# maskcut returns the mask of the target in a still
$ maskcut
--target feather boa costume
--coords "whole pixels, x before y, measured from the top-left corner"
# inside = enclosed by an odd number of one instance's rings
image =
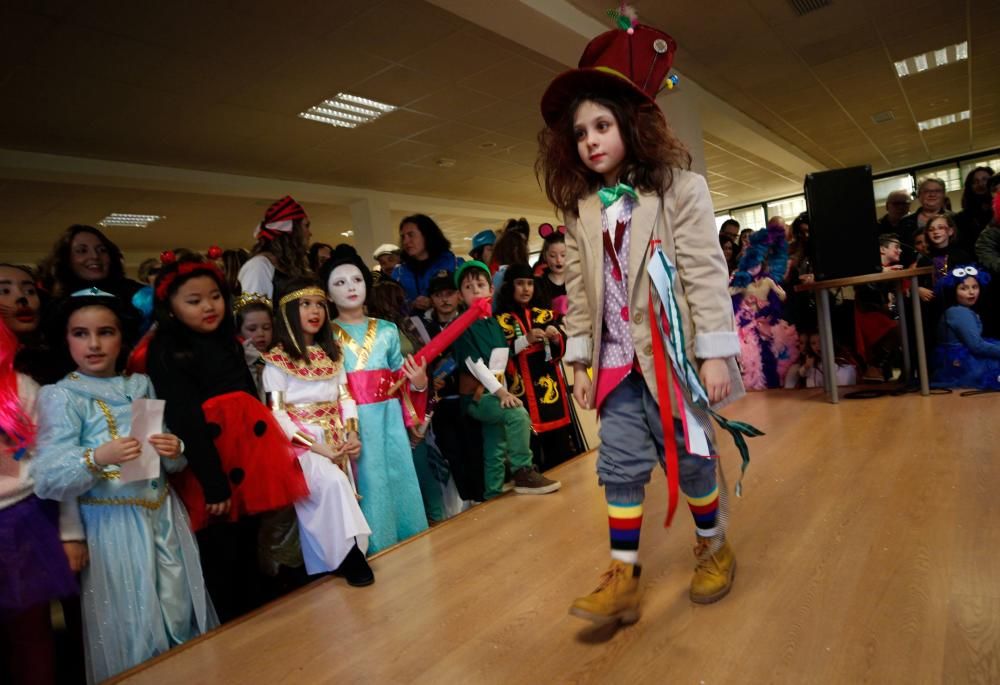
[[[785,295],[780,283],[788,263],[788,249],[783,229],[778,227],[760,230],[751,235],[749,245],[740,260],[737,271],[732,276],[730,288],[741,351],[742,376],[746,389],[762,389],[783,387],[785,373],[798,357],[796,344],[798,336],[796,328],[782,318]]]

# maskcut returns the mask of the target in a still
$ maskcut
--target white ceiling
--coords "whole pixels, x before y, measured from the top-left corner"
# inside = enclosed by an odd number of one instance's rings
[[[566,65],[423,0],[377,0],[366,4],[317,0],[278,5],[261,0],[137,3],[97,2],[4,3],[0,16],[0,89],[15,96],[0,111],[0,148],[276,179],[273,192],[252,198],[97,185],[10,174],[0,182],[0,200],[17,228],[0,237],[0,252],[38,253],[70,222],[95,222],[111,210],[164,214],[168,218],[149,232],[115,229],[115,239],[135,254],[181,244],[199,247],[209,235],[225,246],[245,245],[264,207],[282,192],[282,179],[509,207],[511,216],[551,214],[532,170],[541,121],[537,106],[544,87]],[[1000,1],[972,0],[951,3],[889,0],[833,0],[830,6],[798,18],[787,0],[731,0],[718,7],[691,0],[663,2],[637,2],[643,21],[667,29],[681,44],[675,66],[702,88],[740,111],[765,133],[829,167],[868,163],[879,171],[1000,145]],[[719,208],[801,191],[801,172],[726,125],[719,112],[706,112],[703,141],[708,180]],[[338,129],[298,118],[295,114],[343,90],[398,105],[400,110],[354,130]],[[969,41],[971,60],[904,79],[896,77],[893,60],[963,40]],[[350,208],[337,202],[308,205],[318,238],[333,243],[351,226]],[[498,225],[497,213],[432,212],[456,244],[481,228]],[[972,120],[920,134],[918,120],[971,107]],[[571,0],[573,6],[605,25],[608,0]],[[876,125],[870,115],[891,109],[894,120]],[[507,0],[511,12],[531,4]],[[407,212],[395,207],[392,222]]]

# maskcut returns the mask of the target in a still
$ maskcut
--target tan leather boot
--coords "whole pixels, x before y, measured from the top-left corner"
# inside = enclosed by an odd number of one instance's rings
[[[590,594],[576,599],[569,610],[572,615],[601,624],[616,622],[627,624],[635,623],[639,617],[639,604],[640,596],[638,580],[641,572],[641,567],[613,559],[609,568],[603,575],[597,588]]]
[[[736,559],[728,541],[724,541],[719,549],[713,553],[709,553],[712,539],[699,537],[694,552],[697,564],[690,588],[690,598],[694,603],[707,604],[716,602],[725,596],[731,589],[736,567]]]

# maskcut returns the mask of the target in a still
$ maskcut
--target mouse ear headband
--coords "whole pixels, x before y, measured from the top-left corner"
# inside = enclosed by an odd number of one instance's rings
[[[562,225],[555,227],[550,223],[543,223],[538,227],[538,232],[541,237],[546,240],[557,234],[561,235],[565,235],[566,231],[566,227]]]

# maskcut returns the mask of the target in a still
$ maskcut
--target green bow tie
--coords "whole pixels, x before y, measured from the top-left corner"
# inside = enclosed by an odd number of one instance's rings
[[[633,199],[637,199],[637,195],[634,189],[630,186],[624,183],[619,183],[613,187],[607,187],[601,188],[598,192],[598,196],[603,206],[607,207],[614,203],[623,195],[627,195]]]

